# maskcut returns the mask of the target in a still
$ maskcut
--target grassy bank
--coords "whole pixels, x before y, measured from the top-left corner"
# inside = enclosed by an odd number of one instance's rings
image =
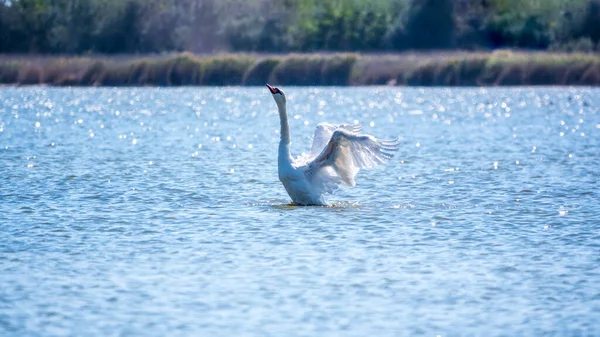
[[[156,57],[33,57],[21,58],[6,56],[0,57],[0,84],[17,85],[41,84],[59,86],[169,86],[192,85],[216,86],[227,85],[262,85],[267,82],[280,85],[399,85],[422,86],[575,85],[600,85],[600,54],[527,53],[503,51],[489,53],[367,54],[300,54],[278,55],[228,54],[204,57],[186,53]]]

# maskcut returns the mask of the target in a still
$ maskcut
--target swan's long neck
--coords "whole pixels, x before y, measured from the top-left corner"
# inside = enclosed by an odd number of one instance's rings
[[[282,160],[287,161],[287,163],[291,163],[290,144],[290,129],[286,110],[286,106],[284,102],[277,102],[278,110],[279,111],[281,128],[280,132],[279,159],[280,163],[282,163]]]

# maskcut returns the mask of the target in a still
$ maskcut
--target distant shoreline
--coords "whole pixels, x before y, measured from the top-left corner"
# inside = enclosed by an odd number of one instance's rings
[[[71,56],[0,55],[0,85],[97,86],[189,86],[262,85],[267,82],[280,85],[343,86],[381,85],[416,86],[474,86],[573,85],[600,86],[600,54],[532,52],[516,52],[503,50],[492,52],[468,52],[373,54],[343,53],[275,54],[236,54],[198,55],[187,53],[161,55]]]

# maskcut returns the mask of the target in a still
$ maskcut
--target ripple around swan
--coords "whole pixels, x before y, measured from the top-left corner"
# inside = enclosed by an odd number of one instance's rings
[[[517,88],[471,89],[401,88],[287,88],[294,154],[308,150],[315,125],[320,122],[347,123],[362,122],[366,132],[385,139],[401,135],[402,146],[396,157],[384,167],[358,172],[356,188],[342,188],[329,198],[328,207],[302,207],[291,204],[278,180],[276,162],[279,122],[273,101],[264,88],[69,88],[0,88],[0,284],[0,336],[47,335],[298,335],[600,335],[599,259],[598,255],[600,126],[600,90],[587,88]]]

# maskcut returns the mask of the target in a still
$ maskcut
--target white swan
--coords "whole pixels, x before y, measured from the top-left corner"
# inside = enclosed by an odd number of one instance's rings
[[[268,84],[268,88],[273,96],[278,108],[281,125],[280,141],[278,156],[278,166],[279,178],[294,203],[302,205],[326,205],[323,194],[332,193],[340,184],[355,186],[354,179],[360,168],[371,168],[384,163],[393,157],[393,153],[399,148],[399,138],[395,140],[378,140],[372,136],[359,134],[362,127],[358,125],[321,123],[317,125],[311,150],[309,154],[293,159],[290,153],[290,131],[286,109],[286,97],[283,91]]]

